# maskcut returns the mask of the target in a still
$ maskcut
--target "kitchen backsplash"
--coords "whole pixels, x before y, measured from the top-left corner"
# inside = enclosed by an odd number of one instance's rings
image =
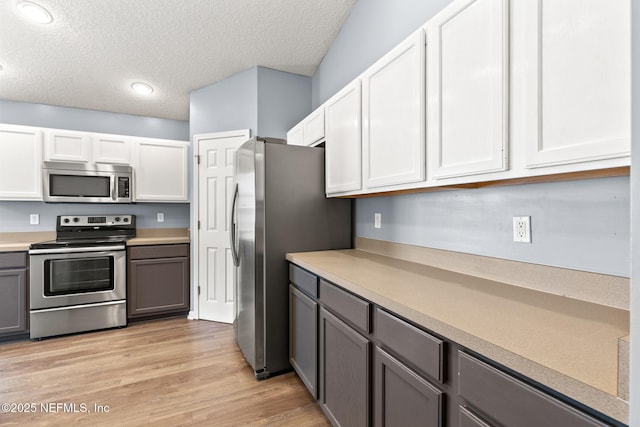
[[[600,179],[494,187],[357,199],[356,204],[355,235],[360,237],[525,262],[625,277],[629,277],[630,213],[630,190],[628,176]],[[513,243],[512,220],[513,216],[531,216],[531,243]],[[381,229],[374,228],[374,213],[381,213]]]
[[[55,231],[56,215],[67,215],[76,214],[81,215],[104,214],[136,214],[137,228],[176,228],[189,227],[190,219],[189,203],[150,203],[126,204],[76,204],[72,203],[54,204],[35,202],[0,201],[0,232]],[[30,214],[39,214],[39,225],[30,225]],[[164,222],[157,222],[158,213],[164,213]]]

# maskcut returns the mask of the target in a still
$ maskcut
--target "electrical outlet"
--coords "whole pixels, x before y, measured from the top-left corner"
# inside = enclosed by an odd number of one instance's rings
[[[381,228],[381,213],[375,213],[374,216],[374,228],[379,229]]]
[[[30,214],[30,224],[33,225],[38,225],[39,223],[39,214]]]
[[[164,213],[157,213],[157,222],[164,222]]]
[[[518,242],[531,243],[531,235],[530,216],[522,216],[520,217],[513,217],[513,241]]]

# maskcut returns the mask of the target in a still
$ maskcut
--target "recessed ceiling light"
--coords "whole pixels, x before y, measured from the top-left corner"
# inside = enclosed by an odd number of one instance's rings
[[[16,3],[16,6],[23,16],[34,22],[41,24],[48,24],[53,22],[53,17],[49,11],[42,6],[36,3],[29,1],[21,0]]]
[[[135,82],[131,84],[131,86],[132,90],[141,95],[150,95],[154,91],[152,86],[146,83],[140,82]]]

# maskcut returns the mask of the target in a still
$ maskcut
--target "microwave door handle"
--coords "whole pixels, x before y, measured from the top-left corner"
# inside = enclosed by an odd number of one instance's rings
[[[237,228],[234,219],[237,200],[239,190],[238,188],[238,184],[236,184],[233,197],[231,206],[230,221],[230,247],[231,249],[233,262],[236,267],[239,266],[239,259],[238,252],[236,248],[236,234]]]
[[[116,177],[113,175],[110,176],[111,196],[112,200],[115,201],[117,200],[117,191],[115,183]]]

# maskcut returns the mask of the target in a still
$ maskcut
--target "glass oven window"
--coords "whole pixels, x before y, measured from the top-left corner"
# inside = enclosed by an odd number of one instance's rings
[[[49,176],[50,188],[50,195],[63,197],[67,196],[72,197],[110,197],[110,177],[106,176],[91,176],[69,175],[62,175],[52,174]]]
[[[94,292],[114,290],[114,259],[110,256],[104,257],[93,257],[70,259],[46,260],[44,265],[45,271],[45,281],[44,292],[45,296],[53,296]]]

